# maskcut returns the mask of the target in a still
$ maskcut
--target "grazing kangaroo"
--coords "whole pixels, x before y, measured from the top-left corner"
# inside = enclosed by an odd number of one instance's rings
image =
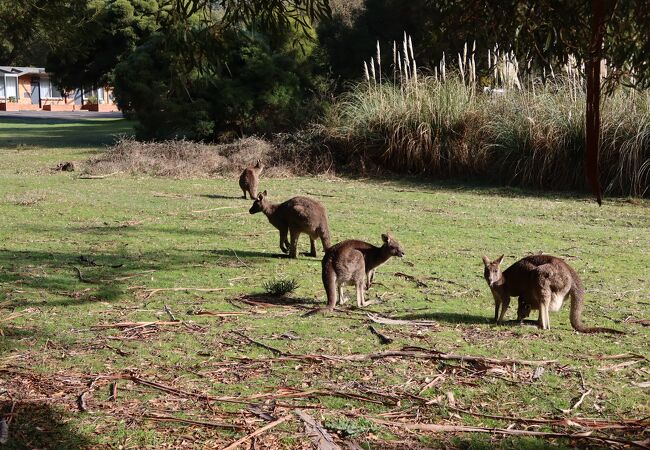
[[[240,176],[239,181],[239,185],[243,192],[243,198],[246,199],[247,198],[246,193],[248,192],[251,199],[256,198],[260,175],[264,168],[264,164],[259,159],[254,167],[249,167],[244,170]]]
[[[337,298],[341,304],[346,301],[343,291],[344,284],[356,285],[357,303],[358,307],[366,306],[370,303],[365,301],[365,291],[370,285],[374,276],[375,269],[393,256],[404,257],[404,252],[398,241],[389,234],[382,234],[383,244],[380,248],[360,240],[349,240],[343,241],[328,249],[322,261],[322,278],[328,301],[328,310],[333,310],[336,304]]]
[[[607,328],[588,328],[583,325],[581,317],[584,304],[584,290],[580,277],[563,259],[548,255],[533,255],[522,258],[504,271],[500,270],[504,255],[492,262],[487,257],[483,255],[484,269],[484,276],[492,292],[495,302],[495,322],[502,322],[509,305],[510,297],[519,297],[518,321],[522,322],[532,309],[539,309],[538,326],[542,329],[550,329],[549,311],[555,312],[560,309],[567,295],[571,295],[570,323],[576,331],[586,333],[605,332],[623,334],[619,331]]]
[[[311,250],[308,256],[317,257],[315,239],[320,238],[325,252],[330,246],[330,234],[326,210],[322,204],[312,199],[300,196],[294,197],[280,204],[272,204],[267,197],[267,190],[259,194],[249,211],[251,215],[262,211],[273,226],[280,231],[280,248],[282,252],[289,253],[289,257],[296,258],[298,237],[302,233],[308,234],[311,242]],[[287,239],[288,232],[290,237],[290,243]]]

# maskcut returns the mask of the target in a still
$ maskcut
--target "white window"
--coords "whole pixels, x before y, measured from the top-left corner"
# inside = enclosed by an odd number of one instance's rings
[[[41,78],[40,81],[41,98],[48,99],[62,98],[61,92],[52,84],[50,78]]]
[[[52,98],[63,98],[61,91],[53,84],[51,84],[51,92]]]
[[[0,100],[3,101],[5,100],[5,78],[3,74],[0,78]]]
[[[18,97],[18,76],[5,75],[5,92],[7,98],[12,97],[17,101]]]
[[[51,98],[50,80],[46,78],[40,78],[40,97],[44,99]]]

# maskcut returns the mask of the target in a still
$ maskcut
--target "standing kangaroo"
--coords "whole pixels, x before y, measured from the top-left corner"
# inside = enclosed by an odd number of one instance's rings
[[[296,258],[298,237],[302,233],[308,234],[311,242],[311,250],[308,256],[317,257],[315,241],[319,237],[321,241],[325,252],[330,246],[330,234],[326,210],[322,204],[309,198],[298,196],[279,204],[272,204],[267,197],[267,190],[259,194],[249,211],[251,215],[262,211],[273,226],[280,231],[280,248],[282,252],[289,253],[289,257]],[[290,236],[290,243],[287,239],[287,232]]]
[[[509,305],[510,297],[519,297],[518,321],[522,322],[532,309],[539,309],[538,326],[542,329],[550,329],[549,311],[555,312],[560,309],[567,295],[571,295],[570,323],[576,331],[586,333],[605,332],[622,334],[622,332],[607,328],[588,328],[583,325],[581,317],[584,304],[584,290],[581,280],[576,272],[563,259],[548,255],[533,255],[522,258],[504,271],[500,270],[504,255],[492,262],[487,257],[483,255],[484,269],[484,276],[492,292],[495,302],[495,322],[502,322]]]
[[[248,192],[252,200],[257,196],[257,192],[259,181],[260,175],[264,168],[264,164],[259,159],[254,167],[249,167],[244,170],[240,176],[239,181],[239,185],[243,192],[243,198],[246,199],[246,193]]]
[[[322,261],[322,278],[328,301],[328,310],[333,310],[336,304],[337,296],[341,304],[346,301],[343,292],[343,286],[347,284],[356,286],[357,303],[358,307],[366,306],[370,303],[365,301],[365,291],[370,285],[374,276],[375,269],[393,256],[404,257],[404,252],[398,241],[389,234],[382,234],[383,245],[379,247],[357,240],[349,240],[343,241],[330,248],[326,253]]]

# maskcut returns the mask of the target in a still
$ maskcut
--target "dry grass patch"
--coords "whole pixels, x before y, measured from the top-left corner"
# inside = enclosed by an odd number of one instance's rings
[[[23,193],[16,195],[7,195],[7,202],[19,206],[33,206],[41,202],[46,199],[46,195],[44,191],[34,190],[36,191],[27,191]]]
[[[176,178],[200,178],[238,175],[244,168],[255,164],[258,159],[266,164],[264,175],[268,177],[281,177],[326,171],[332,166],[328,154],[321,155],[306,148],[304,139],[291,135],[278,135],[271,141],[253,137],[243,138],[227,144],[219,144],[211,145],[184,140],[173,140],[158,142],[140,142],[131,138],[123,138],[98,158],[87,161],[84,170],[89,175],[103,175],[117,172]]]

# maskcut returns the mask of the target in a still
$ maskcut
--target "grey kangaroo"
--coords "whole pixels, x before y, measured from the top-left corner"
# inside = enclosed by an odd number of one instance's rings
[[[358,307],[366,306],[370,303],[365,301],[365,291],[370,285],[374,276],[375,269],[393,256],[404,257],[404,252],[398,241],[389,234],[382,234],[383,245],[379,247],[359,240],[346,240],[335,245],[327,251],[322,261],[322,278],[328,301],[328,310],[333,310],[336,304],[337,298],[341,304],[346,301],[343,291],[344,285],[348,284],[356,286],[357,303]]]
[[[491,262],[487,257],[483,255],[484,269],[484,277],[492,292],[495,302],[495,322],[502,322],[508,307],[511,297],[519,297],[518,316],[517,320],[521,322],[534,309],[539,310],[538,325],[541,329],[550,329],[549,311],[555,312],[559,310],[567,296],[571,297],[570,321],[573,328],[577,331],[584,333],[604,332],[622,334],[622,332],[607,328],[587,328],[582,323],[582,313],[584,305],[584,290],[580,277],[563,259],[548,255],[533,255],[525,257],[515,263],[505,270],[501,271],[501,265],[504,255]]]
[[[320,238],[324,252],[330,247],[330,234],[326,210],[322,204],[315,200],[309,198],[297,196],[279,204],[273,204],[267,197],[267,190],[258,195],[249,211],[251,215],[262,211],[273,226],[279,230],[280,238],[280,248],[282,252],[289,253],[289,257],[296,258],[298,237],[302,232],[310,236],[311,250],[309,256],[317,257],[315,239]],[[288,233],[290,237],[290,243],[287,239]]]
[[[239,185],[243,192],[243,198],[246,199],[247,198],[246,193],[248,192],[252,200],[257,196],[257,191],[259,182],[259,178],[264,168],[264,164],[259,159],[255,166],[246,168],[242,173],[239,179]]]

